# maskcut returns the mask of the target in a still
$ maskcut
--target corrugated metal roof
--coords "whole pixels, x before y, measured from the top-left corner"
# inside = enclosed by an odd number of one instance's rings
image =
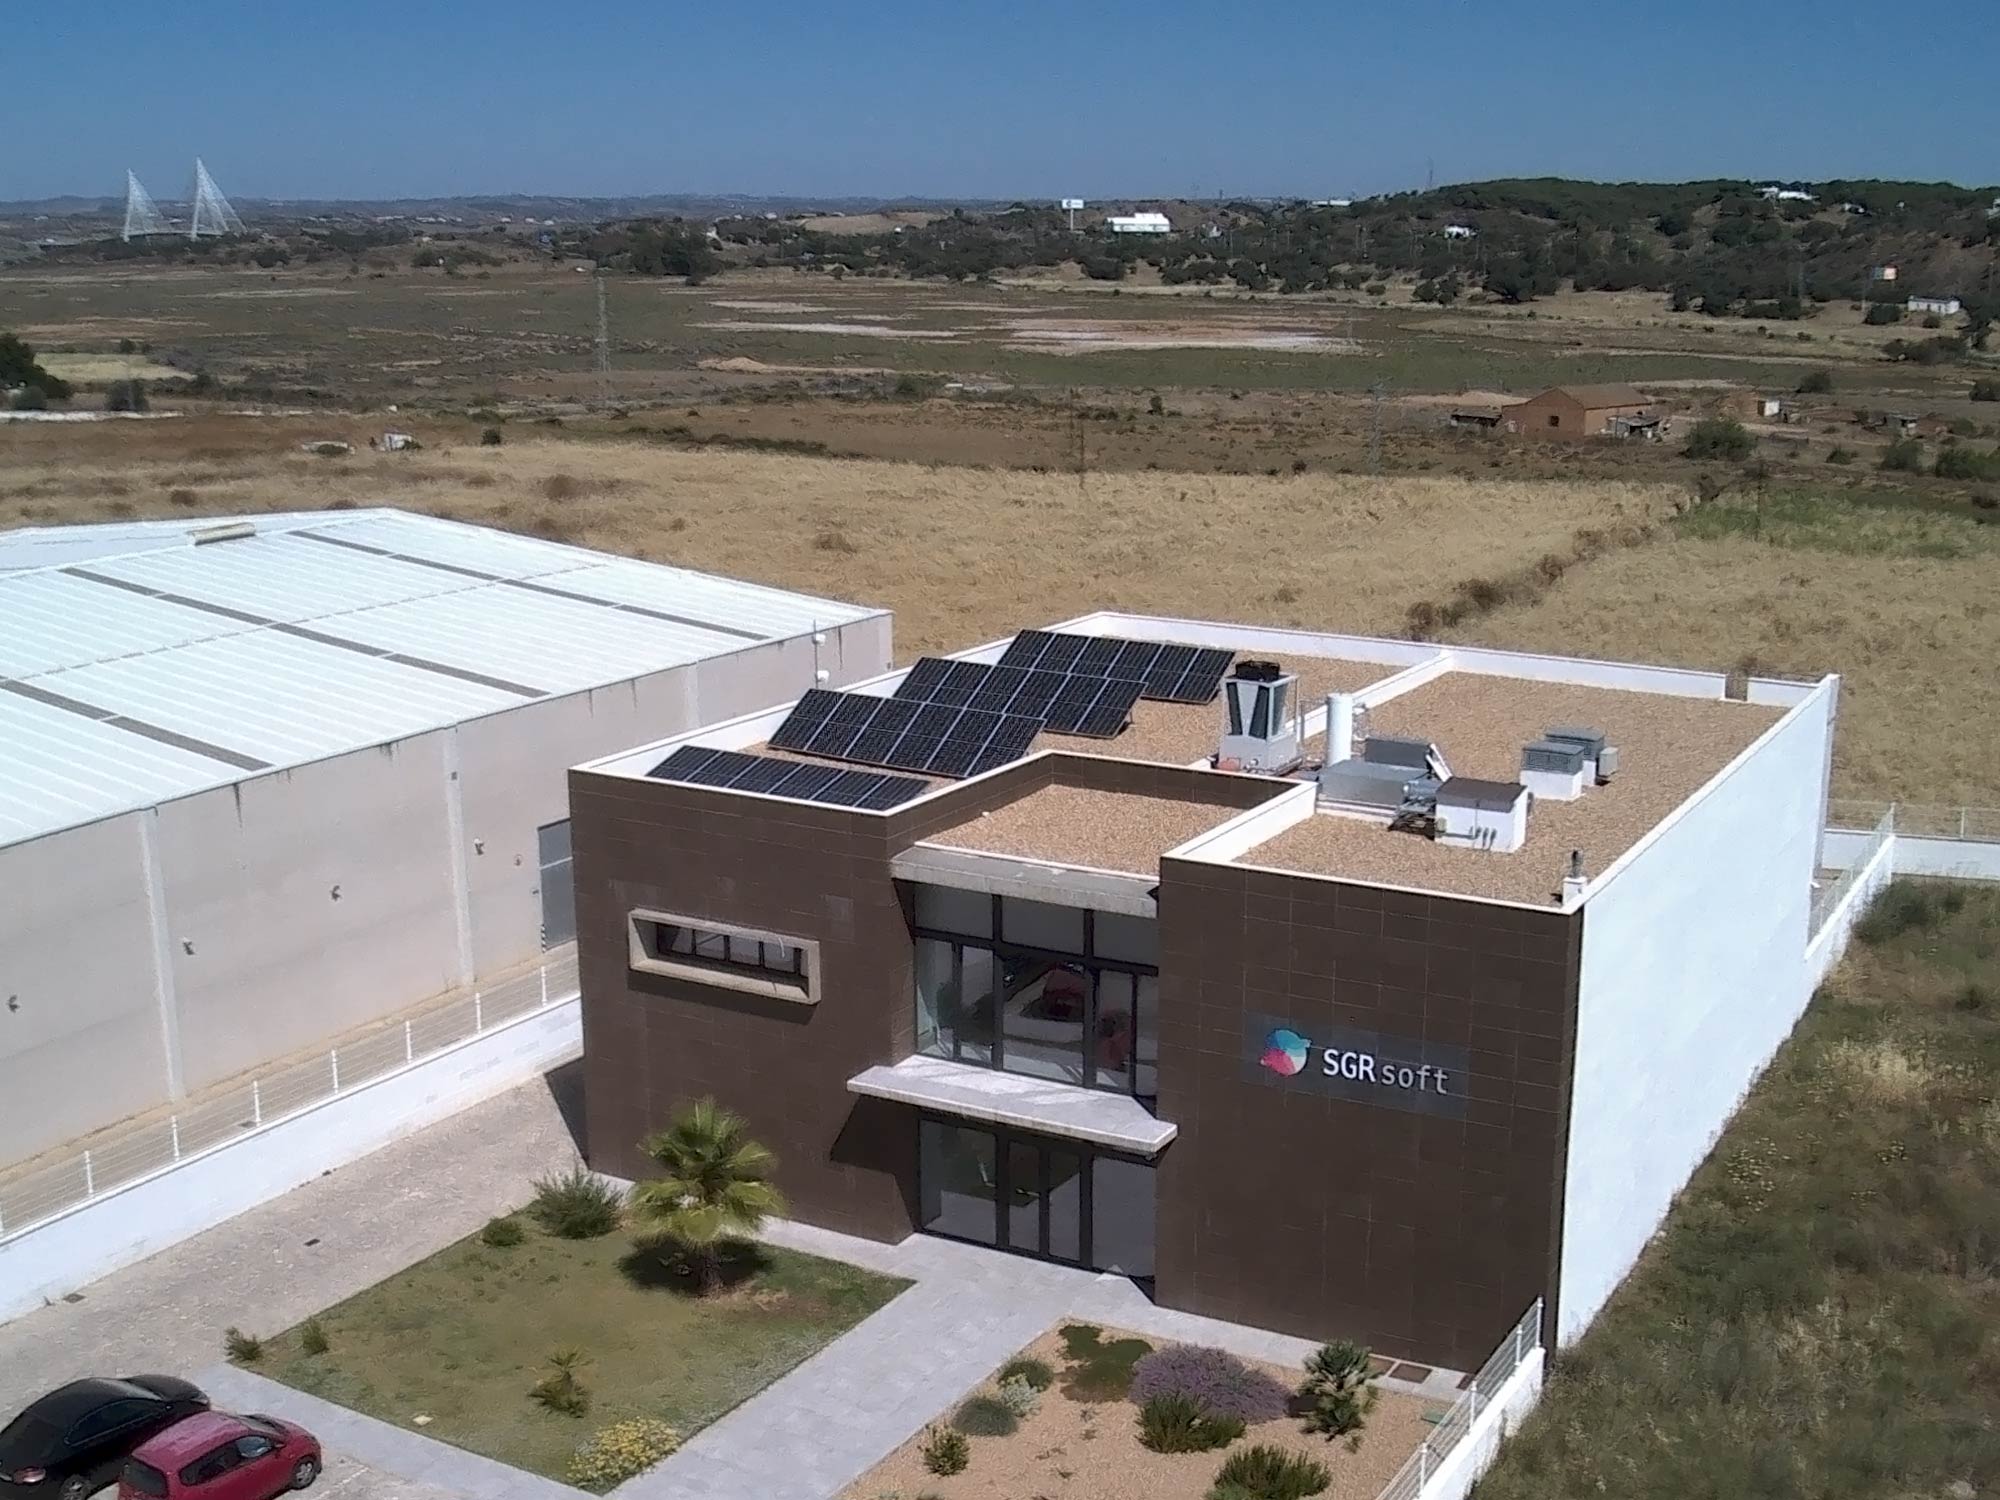
[[[879,613],[859,607],[393,510],[283,513],[248,517],[255,535],[196,547],[190,537],[229,519],[21,529],[0,534],[0,798],[0,845],[287,766],[440,728],[541,697],[581,691]]]

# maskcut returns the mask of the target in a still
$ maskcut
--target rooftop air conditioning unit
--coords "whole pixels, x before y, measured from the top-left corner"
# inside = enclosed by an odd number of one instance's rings
[[[1439,843],[1504,853],[1519,851],[1525,841],[1531,797],[1528,788],[1520,782],[1501,782],[1456,776],[1439,787],[1435,801],[1435,840]]]
[[[1584,748],[1584,773],[1587,785],[1600,780],[1600,759],[1607,746],[1607,735],[1601,730],[1589,727],[1569,726],[1557,726],[1544,730],[1544,740],[1578,744]],[[1615,771],[1616,757],[1613,750],[1613,767]]]
[[[1299,724],[1294,714],[1297,677],[1270,661],[1242,661],[1223,682],[1226,721],[1216,761],[1217,769],[1283,774],[1298,766],[1301,757]]]
[[[1404,767],[1442,783],[1451,778],[1451,771],[1438,747],[1432,742],[1423,739],[1372,733],[1363,740],[1362,760],[1372,764]]]
[[[1586,754],[1585,747],[1577,742],[1544,738],[1528,745],[1523,749],[1521,781],[1536,797],[1554,800],[1573,800],[1583,795]]]

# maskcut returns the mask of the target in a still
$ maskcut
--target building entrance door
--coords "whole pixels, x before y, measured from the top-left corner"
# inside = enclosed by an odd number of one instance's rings
[[[1090,1266],[1147,1280],[1153,1273],[1153,1165],[1101,1152],[1071,1141],[926,1116],[919,1120],[919,1193],[923,1230],[1063,1263]]]

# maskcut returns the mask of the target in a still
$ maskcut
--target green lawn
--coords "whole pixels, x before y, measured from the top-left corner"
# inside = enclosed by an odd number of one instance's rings
[[[593,1240],[558,1240],[528,1225],[525,1239],[500,1249],[469,1237],[319,1315],[330,1345],[317,1357],[302,1352],[298,1327],[266,1342],[259,1371],[309,1392],[415,1431],[425,1415],[424,1434],[562,1481],[577,1445],[605,1424],[637,1416],[665,1420],[687,1437],[764,1387],[890,1300],[908,1283],[783,1249],[749,1249],[734,1262],[731,1289],[702,1299],[621,1231]],[[584,1417],[559,1416],[529,1398],[529,1390],[546,1371],[550,1354],[565,1347],[583,1351],[579,1377],[594,1399]]]
[[[1614,1496],[1629,1500],[1894,1500],[1994,1493],[2000,1481],[2000,1030],[2000,889],[1898,883],[1863,923],[1861,938],[1673,1210],[1666,1229],[1587,1335],[1555,1360],[1545,1399],[1478,1486],[1478,1500]]]

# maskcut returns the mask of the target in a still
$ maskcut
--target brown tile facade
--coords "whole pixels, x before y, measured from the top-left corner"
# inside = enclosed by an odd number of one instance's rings
[[[1161,871],[1160,1115],[1181,1128],[1159,1163],[1156,1292],[1162,1304],[1316,1337],[1351,1336],[1393,1356],[1473,1369],[1530,1301],[1553,1287],[1580,920],[1566,915],[1206,863],[1166,860]],[[886,817],[587,772],[571,775],[589,1161],[604,1172],[641,1177],[649,1165],[638,1144],[688,1100],[708,1094],[740,1113],[781,1159],[780,1180],[797,1218],[872,1238],[898,1240],[915,1227],[914,1113],[848,1093],[849,1076],[913,1051],[913,939],[888,862],[912,842],[1055,781],[1255,806],[1270,783],[1107,760],[1051,756]],[[1465,1097],[1459,1119],[1323,1095],[1306,1080],[1275,1080],[1246,1065],[1246,1015],[1279,1019],[1309,1037],[1343,1027],[1455,1049]],[[641,906],[818,941],[822,994],[817,1006],[767,1000],[628,969],[625,920]]]
[[[1159,902],[1162,946],[1159,1114],[1181,1128],[1160,1164],[1157,1295],[1163,1304],[1311,1337],[1352,1337],[1388,1354],[1473,1370],[1536,1296],[1553,1295],[1581,918],[1484,903],[1188,861],[1165,861]],[[1279,1079],[1246,1062],[1246,1013],[1279,1019],[1310,1039],[1347,1029],[1418,1040],[1464,1057],[1462,1118],[1320,1094],[1313,1078]]]

